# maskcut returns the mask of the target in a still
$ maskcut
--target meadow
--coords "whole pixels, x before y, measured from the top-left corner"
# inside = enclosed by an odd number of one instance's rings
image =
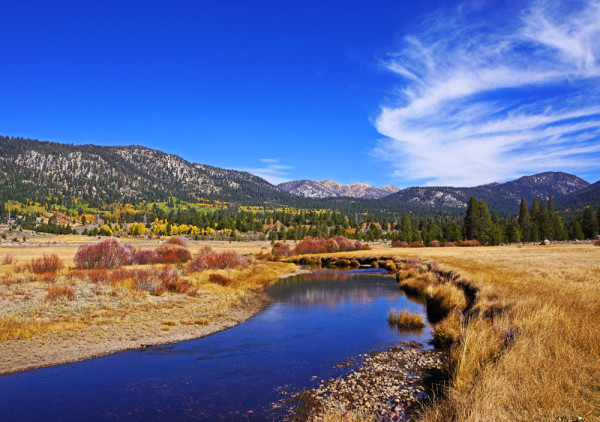
[[[416,266],[428,264],[428,268],[457,275],[460,282],[477,290],[472,308],[463,314],[452,313],[436,327],[436,332],[455,331],[445,337],[455,338],[450,343],[451,367],[445,393],[423,409],[417,420],[426,421],[551,421],[600,420],[600,288],[600,247],[587,244],[529,245],[470,248],[421,248],[412,250],[381,248],[353,253],[352,257],[376,255],[402,258]],[[430,271],[422,274],[421,280],[429,278],[422,288],[435,284]],[[357,415],[354,420],[373,420],[373,416]],[[457,304],[458,308],[465,309],[465,304]],[[399,272],[412,270],[406,266]],[[335,254],[347,258],[349,254]]]
[[[398,283],[407,293],[422,296],[427,302],[439,345],[449,348],[451,364],[444,393],[423,408],[416,420],[425,421],[549,421],[600,420],[600,248],[589,243],[542,245],[518,245],[491,247],[397,248],[374,244],[371,250],[318,254],[345,260],[376,256],[404,263],[396,268]],[[51,356],[70,351],[74,360],[147,344],[193,338],[239,323],[261,308],[267,300],[259,292],[280,275],[296,271],[295,264],[252,259],[252,263],[242,268],[192,268],[190,262],[203,253],[208,242],[187,242],[192,259],[188,263],[131,265],[113,269],[77,269],[73,260],[81,237],[54,237],[57,243],[38,246],[0,248],[0,339],[1,373],[44,365],[44,352]],[[212,252],[236,251],[245,254],[269,253],[272,249],[267,242],[211,242]],[[34,270],[33,261],[55,253],[63,265],[54,275]],[[157,283],[156,273],[162,279],[176,278],[174,284],[152,293],[152,285]],[[152,249],[160,246],[156,240],[143,239],[132,243],[138,249]],[[375,415],[353,415],[344,411],[344,420],[375,420]],[[333,409],[330,420],[340,420],[341,414]],[[95,352],[84,356],[73,351],[87,349]],[[249,311],[232,317],[240,309]],[[97,348],[112,343],[115,347]]]
[[[79,360],[123,350],[196,338],[236,325],[261,310],[270,299],[261,291],[279,276],[297,271],[293,264],[258,261],[253,257],[264,245],[246,244],[233,251],[227,242],[191,242],[181,245],[155,240],[132,240],[126,250],[137,262],[117,262],[113,258],[124,255],[122,249],[118,254],[102,249],[103,261],[96,262],[82,252],[89,252],[90,245],[106,244],[108,240],[96,240],[95,244],[83,243],[81,236],[55,236],[37,244],[0,246],[0,374]],[[121,248],[127,243],[110,240]]]

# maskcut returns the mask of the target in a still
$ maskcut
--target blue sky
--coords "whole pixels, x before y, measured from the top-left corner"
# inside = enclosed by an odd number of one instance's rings
[[[274,182],[298,179],[331,179],[344,183],[362,182],[380,186],[447,185],[466,186],[510,179],[543,171],[567,171],[594,183],[600,176],[600,1],[411,2],[403,1],[338,2],[334,1],[146,1],[142,2],[30,1],[3,0],[0,5],[0,134],[79,144],[122,145],[139,144],[179,155],[196,162],[227,168],[249,170]]]

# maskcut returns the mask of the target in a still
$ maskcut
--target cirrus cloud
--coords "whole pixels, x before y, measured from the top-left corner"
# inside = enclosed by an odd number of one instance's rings
[[[385,138],[379,141],[374,154],[392,162],[395,178],[423,182],[428,185],[444,185],[465,186],[504,180],[539,171],[556,170],[582,172],[597,168],[600,157],[600,1],[533,2],[527,8],[501,18],[494,14],[492,23],[484,18],[489,11],[477,6],[461,5],[452,15],[445,12],[430,16],[425,24],[427,29],[418,34],[405,37],[403,49],[387,58],[382,64],[401,79],[396,100],[382,107],[374,126]]]

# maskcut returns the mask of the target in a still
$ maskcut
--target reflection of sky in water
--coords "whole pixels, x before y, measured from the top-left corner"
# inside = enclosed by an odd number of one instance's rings
[[[387,313],[390,308],[407,309],[424,313],[422,305],[409,301],[402,295],[393,278],[369,274],[332,273],[306,275],[283,280],[268,290],[277,301],[255,317],[229,330],[198,340],[143,350],[130,351],[92,360],[0,377],[1,421],[62,420],[66,421],[95,420],[257,420],[280,419],[279,414],[271,410],[269,404],[280,399],[279,390],[296,391],[315,385],[312,375],[321,378],[341,376],[343,371],[332,367],[360,353],[391,347],[404,340],[425,342],[432,338],[429,326],[421,332],[403,333],[387,326]]]

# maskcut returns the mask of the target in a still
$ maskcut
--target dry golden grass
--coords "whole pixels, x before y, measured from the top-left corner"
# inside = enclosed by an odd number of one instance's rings
[[[452,347],[454,373],[445,398],[439,399],[419,417],[423,421],[542,421],[575,420],[580,417],[587,421],[600,421],[600,298],[600,252],[591,244],[541,246],[537,245],[475,248],[427,248],[409,250],[382,248],[352,254],[352,256],[396,256],[408,259],[417,257],[429,262],[437,261],[441,269],[454,271],[479,290],[470,323],[460,325],[456,316],[451,315],[435,329],[452,331],[461,340]]]
[[[390,309],[388,316],[388,321],[390,324],[394,324],[400,328],[413,329],[419,329],[425,327],[425,323],[421,314],[416,313],[412,313],[406,310]]]
[[[297,266],[276,262],[261,262],[242,270],[206,271],[189,275],[179,274],[180,284],[187,283],[185,291],[164,291],[154,295],[147,291],[142,291],[135,281],[136,271],[156,273],[156,277],[162,277],[163,265],[123,267],[123,270],[77,270],[66,268],[54,273],[34,274],[29,265],[20,265],[16,262],[30,262],[49,254],[55,255],[69,265],[73,266],[73,256],[79,244],[74,241],[92,241],[97,240],[79,236],[65,236],[67,241],[56,245],[0,248],[0,256],[11,254],[18,258],[11,264],[0,265],[0,341],[27,339],[39,334],[105,324],[117,324],[127,314],[137,314],[142,306],[155,309],[172,307],[173,300],[185,302],[187,307],[194,307],[196,303],[202,303],[206,310],[200,316],[181,319],[181,324],[191,326],[202,326],[226,314],[239,304],[251,300],[256,291],[261,291],[281,275],[296,271]],[[210,273],[221,273],[233,279],[233,283],[227,287],[208,282]],[[99,308],[103,309],[102,318],[98,318],[96,314]],[[98,274],[103,271],[103,278],[98,279]],[[137,240],[140,244],[149,240]]]

